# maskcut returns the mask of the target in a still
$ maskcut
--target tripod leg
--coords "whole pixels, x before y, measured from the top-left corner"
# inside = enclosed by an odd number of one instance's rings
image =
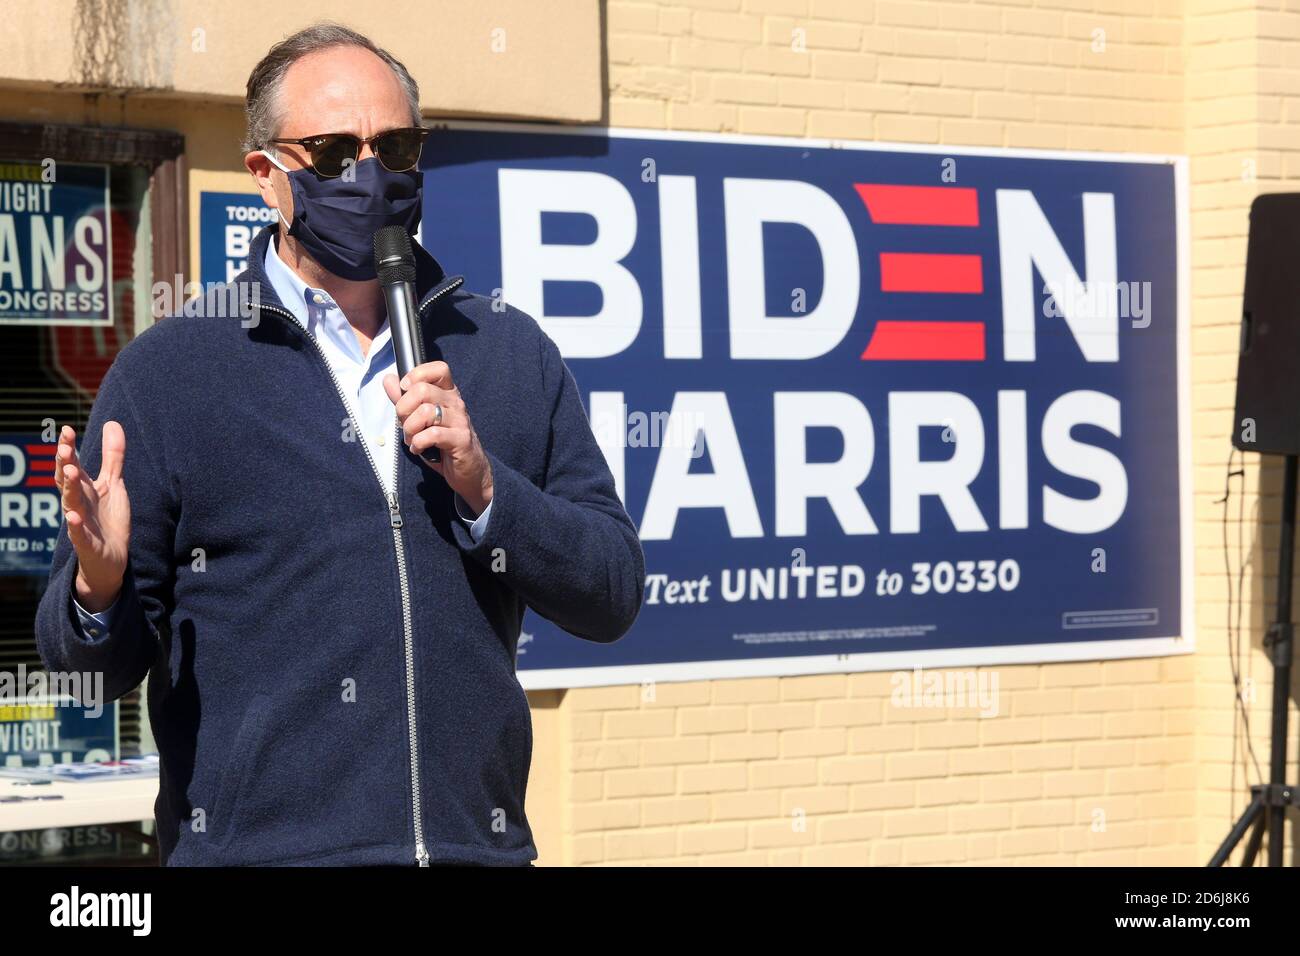
[[[1263,806],[1261,792],[1257,791],[1251,801],[1216,852],[1209,862],[1209,867],[1219,867],[1224,865],[1235,848],[1252,824],[1256,825],[1256,834],[1259,834],[1259,822],[1263,820]]]
[[[1270,783],[1277,791],[1285,786],[1289,699],[1293,649],[1292,601],[1293,555],[1297,515],[1297,480],[1300,475],[1300,462],[1294,454],[1285,457],[1278,569],[1277,615],[1273,631],[1274,640],[1270,655],[1274,666],[1272,704],[1272,735],[1270,755]],[[1269,802],[1268,813],[1269,823],[1268,866],[1281,867],[1284,863],[1286,807],[1275,791]]]
[[[1258,815],[1249,840],[1243,854],[1242,867],[1253,867],[1261,846],[1266,828],[1266,823],[1269,818],[1268,814],[1261,811]]]

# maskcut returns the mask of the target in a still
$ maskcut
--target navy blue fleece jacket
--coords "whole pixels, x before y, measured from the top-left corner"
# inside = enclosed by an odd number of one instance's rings
[[[417,461],[395,436],[398,493],[395,510],[365,449],[343,422],[348,412],[317,346],[284,310],[261,273],[270,226],[253,241],[247,272],[178,315],[159,321],[121,351],[98,392],[80,452],[91,475],[98,473],[102,424],[118,420],[127,435],[124,477],[133,512],[129,567],[111,630],[91,643],[81,632],[72,598],[77,562],[63,527],[36,622],[39,651],[50,670],[102,672],[107,695],[120,698],[150,674],[148,706],[163,768],[155,811],[162,858],[166,864],[525,863],[537,856],[523,806],[533,743],[528,703],[515,675],[516,645],[526,605],[579,637],[607,643],[627,632],[641,605],[645,570],[640,545],[589,426],[575,382],[554,345],[530,316],[465,291],[419,248],[417,294],[428,357],[448,362],[492,467],[495,494],[486,532],[475,544],[443,479]]]

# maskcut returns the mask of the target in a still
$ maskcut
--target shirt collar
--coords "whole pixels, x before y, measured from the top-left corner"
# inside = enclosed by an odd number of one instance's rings
[[[279,289],[271,283],[268,273],[268,250],[275,257],[275,240],[280,228],[279,223],[273,222],[263,227],[253,238],[246,270],[235,279],[241,308],[254,309],[261,303],[274,308],[290,309],[290,303],[282,300]],[[414,243],[413,248],[416,259],[416,303],[424,303],[431,297],[459,287],[464,283],[464,275],[447,275],[437,260],[420,243]],[[296,295],[301,281],[285,266],[292,279],[290,286]]]
[[[365,357],[361,354],[359,345],[345,315],[324,289],[313,288],[303,282],[279,256],[277,239],[273,236],[268,243],[263,263],[264,272],[276,296],[300,325],[310,334],[319,339],[323,333],[355,362],[370,364],[387,360],[386,350],[391,348],[391,333],[388,321],[384,320]]]
[[[283,261],[278,255],[276,239],[273,235],[267,246],[263,263],[264,273],[278,299],[304,329],[310,330],[309,316],[306,301],[311,291]]]

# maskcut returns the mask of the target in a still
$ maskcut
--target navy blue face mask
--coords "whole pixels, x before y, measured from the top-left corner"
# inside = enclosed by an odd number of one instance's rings
[[[385,226],[400,225],[413,235],[420,221],[422,209],[422,182],[418,171],[391,172],[373,157],[359,161],[353,168],[355,179],[349,182],[343,177],[321,179],[311,167],[289,171],[268,153],[264,153],[274,164],[287,173],[293,196],[293,219],[288,231],[320,265],[331,273],[350,280],[376,279],[373,249],[373,233]]]

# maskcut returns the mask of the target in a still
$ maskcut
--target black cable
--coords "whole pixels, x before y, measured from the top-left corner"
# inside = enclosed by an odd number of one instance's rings
[[[1234,618],[1234,591],[1228,534],[1231,481],[1234,477],[1245,478],[1244,467],[1233,470],[1233,463],[1237,450],[1234,446],[1230,451],[1225,478],[1225,494],[1219,503],[1223,503],[1222,535],[1228,596],[1227,607],[1228,656],[1234,685],[1234,719],[1230,779],[1234,816],[1236,790],[1234,778],[1237,767],[1237,753],[1238,741],[1244,731],[1245,755],[1250,761],[1242,766],[1248,791],[1250,764],[1254,765],[1255,772],[1262,782],[1263,776],[1251,738],[1248,709],[1242,691],[1242,634],[1241,617],[1245,605],[1244,594],[1244,576],[1247,563],[1243,550],[1244,516],[1244,492],[1239,494],[1237,530],[1239,561]]]

